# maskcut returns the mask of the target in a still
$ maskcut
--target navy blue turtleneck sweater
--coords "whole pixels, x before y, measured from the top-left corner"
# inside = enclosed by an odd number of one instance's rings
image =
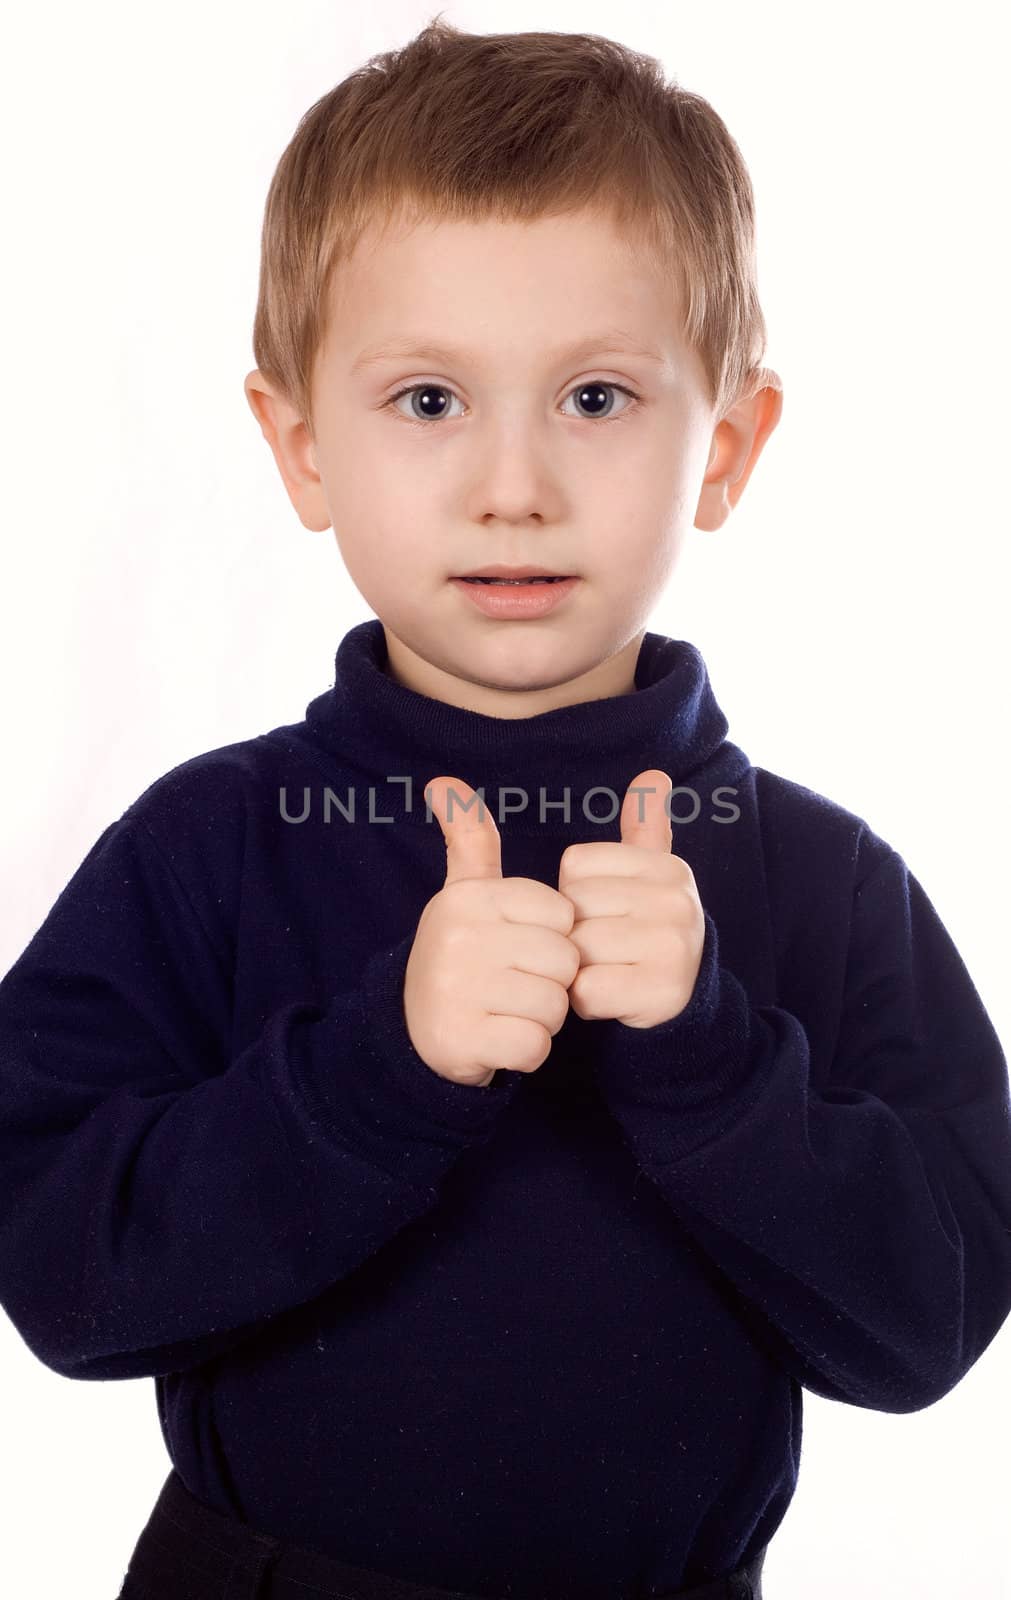
[[[28,1347],[51,1369],[79,1380],[153,1377],[168,1454],[193,1495],[261,1531],[400,1578],[489,1595],[612,1600],[690,1584],[729,1571],[770,1539],[792,1500],[800,1458],[803,1388],[858,1407],[908,1413],[945,1396],[990,1344],[1011,1308],[1011,1117],[1006,1059],[970,976],[925,892],[894,849],[853,812],[752,762],[733,742],[695,646],[646,632],[631,693],[508,721],[422,697],[390,677],[382,624],[372,619],[349,630],[336,653],[336,680],[297,723],[192,758],[157,780],[99,837],[0,986],[0,1300]],[[535,1074],[498,1072],[488,1088],[441,1079],[414,1050],[403,1015],[402,980],[421,910],[445,879],[445,844],[422,791],[431,777],[450,773],[482,792],[502,835],[503,871],[552,885],[566,844],[619,837],[617,812],[630,780],[650,766],[673,778],[674,848],[691,866],[706,914],[702,966],[685,1010],[647,1030],[570,1014]]]

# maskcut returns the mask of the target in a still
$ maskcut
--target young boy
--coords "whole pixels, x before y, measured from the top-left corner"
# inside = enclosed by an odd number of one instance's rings
[[[267,202],[249,398],[302,524],[334,531],[349,573],[376,617],[350,629],[337,649],[335,682],[295,723],[190,759],[152,784],[99,838],[0,987],[3,1117],[0,1298],[30,1349],[53,1370],[82,1380],[152,1376],[172,1470],[136,1547],[122,1595],[576,1598],[760,1596],[762,1559],[798,1482],[803,1389],[870,1410],[915,1412],[949,1393],[992,1341],[1011,1308],[1011,1129],[1006,1061],[975,987],[929,899],[896,850],[850,810],[754,764],[733,742],[697,648],[646,630],[688,529],[723,526],[781,413],[781,382],[767,367],[754,274],[752,188],[736,145],[708,103],[665,82],[657,64],[601,37],[542,33],[474,37],[437,20],[401,51],[373,60],[309,109],[280,163]],[[557,583],[481,583],[489,570],[534,569]]]

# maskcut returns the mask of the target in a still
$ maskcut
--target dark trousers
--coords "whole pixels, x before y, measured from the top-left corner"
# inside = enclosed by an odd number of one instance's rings
[[[349,1566],[317,1552],[289,1544],[225,1516],[192,1497],[173,1468],[165,1482],[135,1548],[117,1600],[488,1600],[427,1585],[416,1585],[373,1571]],[[732,1573],[698,1586],[671,1592],[655,1600],[762,1600],[761,1575],[765,1546],[749,1562]]]

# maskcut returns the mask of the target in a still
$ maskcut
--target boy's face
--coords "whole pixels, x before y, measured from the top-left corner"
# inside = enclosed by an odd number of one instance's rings
[[[531,222],[430,222],[368,234],[337,274],[328,338],[319,353],[313,382],[314,439],[256,371],[245,388],[304,526],[333,529],[350,577],[385,628],[392,676],[422,693],[496,717],[521,717],[589,699],[630,692],[641,638],[690,525],[716,529],[730,512],[782,407],[779,379],[764,368],[761,387],[718,423],[706,399],[701,362],[683,340],[670,286],[599,215],[583,212]],[[577,575],[568,595],[543,617],[505,620],[484,615],[455,577],[492,563]],[[414,346],[425,353],[361,357],[391,345]],[[630,353],[608,335],[616,329],[649,354]]]

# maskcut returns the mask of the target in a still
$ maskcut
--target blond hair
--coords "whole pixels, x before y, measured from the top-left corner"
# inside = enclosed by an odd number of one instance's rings
[[[461,31],[438,15],[405,47],[374,56],[314,103],[302,117],[274,172],[265,204],[253,346],[256,365],[312,429],[312,380],[317,354],[326,337],[332,277],[369,225],[413,212],[434,221],[529,220],[586,208],[609,218],[669,277],[682,313],[684,336],[702,360],[710,403],[720,417],[745,392],[766,349],[766,327],[757,294],[753,188],[740,151],[720,117],[703,97],[666,81],[659,61],[599,35],[533,32],[478,35]]]

